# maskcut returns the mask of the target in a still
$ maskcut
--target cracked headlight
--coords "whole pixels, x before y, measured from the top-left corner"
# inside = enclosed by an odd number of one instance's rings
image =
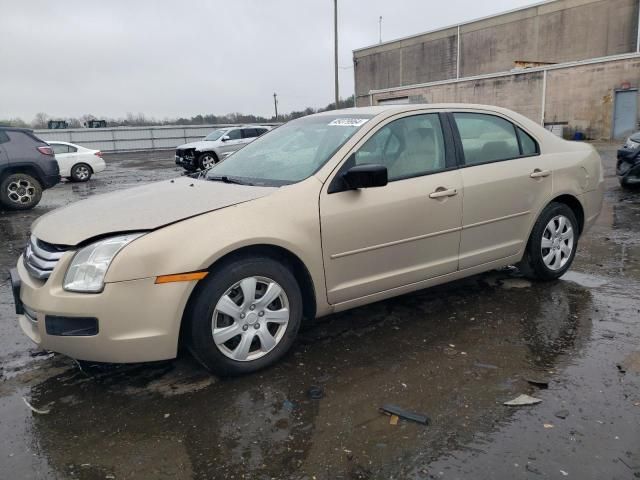
[[[102,291],[104,287],[104,278],[109,267],[113,259],[120,250],[128,244],[145,233],[131,233],[106,238],[86,246],[79,250],[73,258],[66,272],[63,285],[64,290],[76,292],[91,293],[98,293]]]

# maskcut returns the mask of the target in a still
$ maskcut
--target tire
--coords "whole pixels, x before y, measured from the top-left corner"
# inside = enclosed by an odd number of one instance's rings
[[[302,295],[295,277],[286,265],[267,257],[254,257],[228,262],[214,269],[198,286],[186,317],[188,346],[194,357],[210,371],[222,376],[232,376],[250,373],[270,366],[283,356],[293,345],[302,320]],[[253,291],[253,302],[248,302],[243,299],[252,297]],[[289,321],[284,322],[287,312]],[[269,299],[263,298],[269,292]]]
[[[71,177],[70,177],[73,182],[87,182],[91,177],[93,172],[91,167],[84,163],[78,163],[72,167],[71,172]]]
[[[210,168],[218,162],[218,158],[215,152],[205,152],[200,154],[197,160],[198,167],[202,170],[205,170]]]
[[[10,210],[26,210],[34,208],[40,202],[42,195],[42,185],[38,180],[28,174],[20,173],[8,175],[0,184],[0,204]]]
[[[579,235],[579,226],[574,213],[566,204],[552,202],[542,211],[532,230],[523,259],[519,265],[521,271],[528,277],[536,280],[549,281],[559,278],[569,269],[574,259],[577,248]]]

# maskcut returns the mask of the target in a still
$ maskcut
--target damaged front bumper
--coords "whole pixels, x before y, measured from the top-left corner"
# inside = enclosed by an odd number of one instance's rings
[[[617,158],[616,173],[619,179],[622,184],[640,184],[640,149],[631,149],[624,147],[617,151]]]
[[[197,168],[196,155],[195,149],[182,149],[184,150],[177,149],[175,155],[175,164],[181,166],[186,169],[192,170]]]
[[[25,334],[42,349],[58,352],[80,360],[114,363],[126,363],[164,360],[176,357],[182,314],[193,285],[183,282],[155,284],[155,278],[142,278],[126,281],[106,283],[103,292],[92,294],[68,292],[62,288],[64,274],[73,255],[64,255],[46,282],[31,276],[24,265],[22,255],[18,261],[17,268],[11,270],[11,283],[15,301],[18,322]]]

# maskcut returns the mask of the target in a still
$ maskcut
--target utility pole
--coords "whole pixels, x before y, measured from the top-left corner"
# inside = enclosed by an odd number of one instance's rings
[[[335,82],[335,109],[337,110],[339,107],[339,90],[338,67],[338,11],[337,0],[334,0],[334,62],[334,66],[335,74],[334,72]]]
[[[279,120],[278,119],[278,106],[277,95],[275,92],[273,95],[274,99],[275,117],[275,121]]]
[[[381,15],[379,18],[379,42],[381,45],[382,41],[382,22],[383,18]]]

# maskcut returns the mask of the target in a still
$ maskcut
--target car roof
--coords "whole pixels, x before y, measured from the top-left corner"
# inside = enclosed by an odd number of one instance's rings
[[[84,147],[80,145],[75,144],[68,142],[57,140],[53,140],[49,141],[45,141],[49,144],[59,144],[71,146],[78,148],[82,148],[85,149],[88,147]]]
[[[17,131],[22,132],[29,133],[33,133],[33,129],[17,127],[7,126],[0,125],[0,129],[3,130]]]
[[[514,112],[504,108],[490,105],[478,104],[456,103],[418,103],[414,104],[396,104],[380,105],[360,107],[353,107],[344,109],[324,111],[314,115],[325,115],[329,116],[339,114],[352,114],[377,115],[391,112],[398,113],[429,109],[437,110],[458,109],[487,110],[509,114]]]

